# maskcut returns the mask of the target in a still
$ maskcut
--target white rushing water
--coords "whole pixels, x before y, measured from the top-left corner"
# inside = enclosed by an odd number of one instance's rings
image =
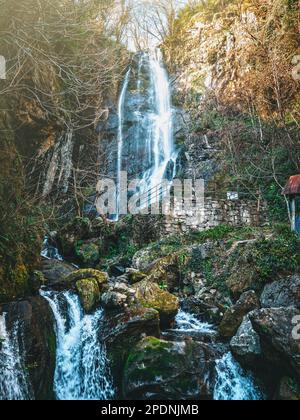
[[[103,311],[99,310],[91,315],[84,315],[78,296],[71,292],[67,292],[59,293],[51,291],[41,291],[41,295],[48,301],[56,320],[57,352],[55,378],[54,388],[57,400],[108,400],[114,398],[114,391],[104,344],[99,340],[99,330],[101,326],[101,321],[103,317]]]
[[[180,310],[177,315],[176,318],[176,325],[174,331],[191,332],[196,332],[208,334],[214,334],[215,332],[214,328],[211,324],[204,322],[203,322],[198,319],[192,314],[186,312],[182,310]]]
[[[260,400],[264,399],[263,394],[256,385],[253,376],[243,370],[230,352],[229,352],[216,362],[216,379],[214,393],[214,400],[226,401],[239,400]],[[213,325],[201,321],[193,315],[182,310],[180,310],[176,318],[176,325],[174,331],[190,333],[196,332],[206,334],[215,334],[216,331]]]
[[[6,325],[6,315],[3,313],[0,317],[0,400],[29,400],[33,398],[30,389],[29,382],[27,377],[22,353],[19,346],[20,330],[18,323],[14,325],[13,329],[9,332]]]
[[[59,261],[63,261],[63,257],[60,254],[57,248],[52,245],[50,245],[49,238],[46,236],[44,239],[43,245],[41,253],[41,256],[47,259],[54,259]]]
[[[139,189],[142,196],[141,208],[145,207],[163,194],[161,188],[166,188],[164,181],[170,181],[175,177],[176,169],[177,154],[174,142],[173,129],[173,111],[171,101],[171,90],[168,75],[163,63],[163,58],[160,50],[156,49],[148,53],[140,53],[137,69],[136,91],[132,91],[131,75],[135,75],[133,71],[128,70],[120,94],[118,108],[118,147],[117,170],[117,210],[116,221],[120,215],[121,175],[122,171],[131,172],[131,176],[140,180]],[[133,131],[132,125],[125,125],[127,114],[134,113],[134,139],[130,137]],[[129,170],[129,166],[131,166],[134,161],[135,173]],[[125,138],[134,145],[124,144]],[[126,160],[124,156],[125,146],[128,155]],[[133,111],[132,103],[136,104]],[[134,94],[136,102],[132,101]],[[128,90],[131,95],[127,96]],[[128,140],[128,130],[130,134]]]
[[[155,188],[161,184],[166,172],[168,164],[174,159],[173,123],[173,113],[171,103],[171,93],[169,80],[166,70],[163,65],[163,60],[161,51],[157,49],[150,54],[150,70],[156,109],[154,134],[153,139],[153,146],[154,166],[150,171],[151,188]],[[145,174],[145,180],[148,181],[149,172]]]
[[[126,95],[127,90],[130,78],[131,70],[130,68],[126,74],[125,78],[119,99],[118,108],[118,145],[117,168],[117,220],[118,220],[120,212],[120,193],[121,183],[122,161],[123,149],[124,137],[123,128],[124,114],[124,110]]]
[[[216,381],[214,393],[214,400],[225,401],[252,401],[263,400],[263,394],[255,384],[254,379],[251,374],[246,373],[236,361],[231,353],[227,353],[216,363]]]

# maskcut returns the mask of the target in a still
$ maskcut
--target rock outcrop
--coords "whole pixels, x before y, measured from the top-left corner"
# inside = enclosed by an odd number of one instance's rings
[[[106,343],[108,355],[111,362],[112,373],[115,380],[115,385],[121,394],[123,372],[128,355],[131,350],[143,337],[148,336],[160,337],[160,330],[159,326],[160,322],[159,314],[156,310],[149,308],[143,308],[139,306],[131,306],[133,307],[127,308],[122,312],[111,312],[107,313],[103,327],[103,334],[102,338]]]
[[[275,366],[278,372],[282,372],[286,374],[300,378],[300,337],[295,326],[295,319],[300,319],[300,311],[292,306],[287,308],[270,308],[253,311],[248,315],[251,321],[254,329],[260,338],[264,358]]]
[[[158,311],[160,315],[161,324],[162,328],[166,328],[170,327],[176,316],[178,312],[179,308],[179,299],[175,296],[164,290],[163,290],[155,283],[149,282],[147,279],[134,285],[133,288],[136,292],[136,299],[138,303],[144,307],[148,308],[152,308]]]
[[[256,363],[262,359],[262,352],[260,340],[259,336],[253,328],[252,324],[248,316],[246,316],[243,321],[236,334],[232,339],[230,343],[231,350],[235,357],[241,362],[249,367],[253,367]]]
[[[124,376],[124,387],[123,391],[125,399],[134,399],[153,400],[157,399],[170,400],[186,400],[211,399],[213,394],[211,384],[213,383],[212,378],[212,372],[214,364],[215,356],[211,348],[203,344],[189,340],[181,342],[170,342],[151,337],[147,337],[138,343],[136,347],[131,351],[127,360]]]
[[[273,308],[293,306],[300,308],[300,276],[293,276],[285,279],[274,282],[265,286],[261,296],[261,306],[264,308]]]
[[[44,276],[46,281],[46,285],[50,287],[55,287],[62,284],[64,280],[68,276],[77,269],[75,267],[65,262],[52,259],[50,260],[46,259],[42,261],[41,273],[42,272]]]
[[[6,312],[6,318],[9,329],[13,328],[16,323],[21,325],[19,341],[21,346],[21,350],[24,355],[25,361],[25,366],[27,370],[34,398],[38,400],[51,400],[54,398],[53,389],[56,355],[56,338],[54,328],[54,321],[52,313],[46,301],[40,297],[33,297],[23,301],[11,303],[6,305],[0,306],[0,313]]]
[[[233,337],[236,333],[243,320],[244,316],[245,316],[251,311],[260,307],[259,299],[254,291],[250,291],[243,294],[236,304],[226,312],[222,321],[219,328],[220,334],[224,337],[229,338]]]

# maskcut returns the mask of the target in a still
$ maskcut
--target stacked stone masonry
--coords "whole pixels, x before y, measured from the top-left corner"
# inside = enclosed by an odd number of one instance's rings
[[[217,200],[207,196],[203,205],[189,209],[183,209],[181,203],[175,204],[174,208],[166,218],[166,223],[165,228],[167,233],[172,234],[180,233],[195,230],[207,230],[225,224],[235,226],[261,226],[267,224],[267,216],[266,205],[253,200],[239,200],[233,201],[222,199]]]

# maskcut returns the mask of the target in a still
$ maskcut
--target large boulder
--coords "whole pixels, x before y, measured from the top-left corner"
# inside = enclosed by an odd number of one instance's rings
[[[158,311],[160,315],[161,324],[162,328],[167,328],[171,326],[178,312],[179,308],[179,299],[175,296],[164,290],[163,290],[155,283],[149,282],[147,279],[132,286],[136,293],[136,299],[141,306],[148,308],[152,308]]]
[[[42,261],[41,272],[43,273],[47,286],[54,287],[60,285],[66,277],[77,269],[73,266],[63,261],[45,259]]]
[[[282,307],[295,306],[300,309],[300,276],[291,276],[289,278],[271,283],[271,284],[266,285],[261,296],[261,306],[264,308],[275,308]]]
[[[53,387],[56,358],[56,337],[54,327],[54,321],[52,312],[46,300],[40,297],[33,297],[26,300],[12,303],[0,306],[0,314],[6,313],[6,322],[9,331],[12,331],[18,324],[18,336],[21,352],[24,356],[25,367],[27,371],[34,399],[41,400],[50,400],[54,398]]]
[[[141,306],[131,306],[130,308],[126,308],[122,311],[112,312],[113,311],[106,312],[105,321],[103,325],[102,338],[106,343],[108,355],[111,363],[112,372],[115,380],[119,393],[121,389],[122,375],[128,355],[132,348],[145,336],[151,336],[160,337],[160,330],[159,325],[160,321],[158,312],[153,309],[140,307]]]
[[[109,279],[107,273],[101,272],[97,270],[89,269],[81,269],[73,272],[67,276],[63,279],[63,283],[65,287],[71,287],[75,286],[83,307],[87,313],[91,312],[96,306],[99,303],[101,294],[105,291]]]
[[[91,279],[86,279],[78,280],[76,283],[76,289],[78,293],[81,303],[86,313],[90,313],[96,306],[99,302],[100,298],[100,291],[99,286],[96,279],[90,278]]]
[[[124,385],[123,392],[125,399],[156,400],[184,400],[211,399],[213,394],[211,386],[214,363],[215,358],[213,352],[209,346],[189,340],[181,342],[171,342],[162,340],[152,337],[147,337],[140,341],[137,345],[130,353],[126,364],[123,383]]]
[[[68,286],[72,285],[78,281],[86,279],[95,279],[98,285],[101,290],[105,287],[108,282],[109,278],[108,274],[94,269],[80,269],[82,270],[77,270],[73,272],[68,275],[63,279],[63,283]]]
[[[249,312],[260,307],[260,303],[258,297],[254,291],[250,291],[244,293],[237,302],[234,306],[227,310],[221,323],[219,329],[220,334],[225,338],[229,338],[233,337],[236,333],[244,318]]]
[[[300,335],[298,334],[299,328],[295,327],[295,321],[300,320],[300,310],[294,307],[286,308],[270,308],[253,311],[248,315],[255,330],[260,338],[264,358],[275,366],[284,374],[300,377]]]
[[[245,365],[249,366],[253,366],[256,362],[261,360],[262,356],[261,344],[259,336],[253,328],[252,324],[248,316],[246,316],[243,321],[236,334],[232,339],[230,344],[231,350],[235,357],[241,362]]]

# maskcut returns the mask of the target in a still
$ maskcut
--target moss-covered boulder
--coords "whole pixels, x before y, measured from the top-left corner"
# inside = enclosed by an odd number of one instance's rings
[[[80,280],[76,282],[76,289],[79,295],[80,300],[85,311],[87,313],[91,312],[96,306],[97,303],[99,303],[100,295],[100,291],[98,283],[96,279],[92,278],[88,279],[86,279]]]
[[[93,269],[80,269],[82,270],[77,270],[71,273],[64,278],[63,281],[65,285],[70,285],[75,283],[80,280],[91,279],[95,279],[100,289],[102,289],[108,282],[109,278],[107,273]]]
[[[159,323],[160,325],[159,313],[153,309],[148,308],[144,308],[140,306],[131,306],[121,311],[109,312],[105,314],[106,318],[104,323],[102,336],[105,341],[113,375],[115,379],[115,384],[118,390],[118,393],[121,397],[122,380],[122,376],[129,353],[140,340],[145,336],[149,336],[160,337],[160,332]]]
[[[146,279],[132,286],[136,293],[136,299],[139,304],[147,308],[152,308],[158,311],[160,315],[161,324],[162,328],[166,328],[170,327],[176,316],[178,312],[179,308],[179,299],[175,296],[166,291],[161,289],[156,283],[152,283]]]
[[[125,368],[123,386],[123,394],[126,399],[136,399],[147,400],[152,399],[177,400],[208,399],[212,398],[212,391],[211,387],[214,363],[214,356],[212,351],[204,344],[197,343],[191,340],[182,342],[170,342],[151,337],[146,337],[136,345],[136,347],[130,352]]]
[[[100,247],[98,241],[89,241],[85,242],[81,241],[77,241],[76,245],[75,246],[75,253],[77,258],[83,266],[88,267],[92,267],[96,265],[99,261],[100,259]]]
[[[157,261],[156,262],[148,273],[148,277],[149,281],[154,282],[165,287],[172,292],[178,291],[181,276],[180,274],[178,256],[177,254],[172,254]]]
[[[278,232],[267,238],[259,238],[255,240],[237,242],[230,254],[228,259],[227,255],[227,278],[226,283],[231,292],[235,296],[240,296],[242,293],[251,289],[260,293],[266,284],[280,279],[283,275],[290,274],[298,274],[300,266],[300,242],[299,237],[288,231]]]

